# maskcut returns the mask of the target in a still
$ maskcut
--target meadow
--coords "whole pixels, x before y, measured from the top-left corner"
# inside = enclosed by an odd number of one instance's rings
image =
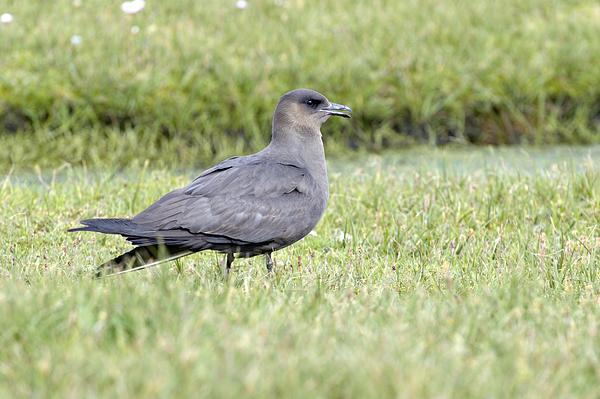
[[[56,167],[63,163],[101,166],[105,163],[126,165],[141,157],[156,163],[169,159],[190,166],[261,148],[267,140],[272,110],[282,92],[307,86],[355,109],[353,123],[333,123],[328,133],[330,154],[341,154],[353,150],[380,151],[415,143],[540,144],[600,142],[600,7],[596,0],[418,1],[364,1],[250,0],[240,9],[234,1],[206,0],[149,1],[141,12],[128,16],[119,9],[120,3],[97,0],[28,1],[4,0],[0,7],[14,16],[12,23],[0,26],[0,165]]]
[[[83,0],[29,1],[1,0],[0,9],[0,398],[162,397],[421,398],[600,397],[600,27],[600,6],[596,0],[417,1],[253,0],[243,1],[147,0],[142,11],[129,15],[120,10],[121,1]],[[353,120],[331,121],[322,129],[328,159],[331,197],[325,216],[315,230],[300,242],[275,254],[275,273],[267,274],[262,257],[237,261],[229,277],[223,275],[220,255],[199,253],[147,271],[94,281],[94,267],[130,247],[120,237],[65,232],[84,218],[134,215],[169,190],[183,185],[214,161],[259,150],[269,141],[272,110],[282,92],[307,86],[353,108]]]
[[[330,162],[331,202],[323,219],[312,234],[296,245],[276,253],[274,275],[267,274],[262,257],[237,261],[228,279],[222,275],[219,255],[202,253],[147,271],[101,280],[92,280],[94,266],[128,247],[121,238],[65,231],[83,217],[133,215],[169,189],[187,183],[196,172],[135,167],[94,170],[68,167],[52,172],[10,175],[0,184],[0,235],[3,239],[0,267],[0,397],[268,397],[455,398],[573,397],[592,398],[600,396],[600,147],[538,149],[420,150]]]

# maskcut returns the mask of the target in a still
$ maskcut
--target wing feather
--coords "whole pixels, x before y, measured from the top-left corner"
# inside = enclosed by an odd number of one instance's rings
[[[249,243],[282,242],[299,239],[312,229],[325,207],[326,197],[316,195],[318,188],[315,181],[306,169],[290,164],[261,160],[250,157],[242,157],[229,159],[202,173],[187,187],[170,192],[148,208],[133,218],[133,222],[145,228],[155,230],[160,237],[167,237],[173,233],[175,240],[179,238],[178,230],[197,235],[208,236],[207,241],[212,237],[215,242]]]

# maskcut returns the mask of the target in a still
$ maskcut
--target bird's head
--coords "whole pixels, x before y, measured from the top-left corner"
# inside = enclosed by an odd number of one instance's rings
[[[274,130],[278,128],[294,127],[313,130],[318,132],[322,124],[328,120],[331,116],[340,116],[346,118],[351,118],[352,110],[347,106],[330,102],[325,96],[313,90],[307,89],[296,89],[285,94],[281,97],[275,111],[273,122],[273,126]]]

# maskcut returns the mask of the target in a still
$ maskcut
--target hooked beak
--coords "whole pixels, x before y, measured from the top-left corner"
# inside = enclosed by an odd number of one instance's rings
[[[333,103],[330,104],[330,105],[319,110],[331,115],[335,115],[340,116],[346,118],[351,118],[352,109],[347,106],[339,104]]]

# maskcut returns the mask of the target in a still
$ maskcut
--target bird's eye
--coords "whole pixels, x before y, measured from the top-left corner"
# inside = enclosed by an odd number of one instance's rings
[[[320,103],[321,105],[321,100],[313,99],[309,99],[305,101],[305,104],[312,108],[316,108]]]

